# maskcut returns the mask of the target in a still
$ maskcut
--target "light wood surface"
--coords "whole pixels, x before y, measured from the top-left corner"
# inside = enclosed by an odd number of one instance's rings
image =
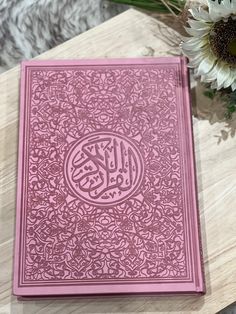
[[[199,203],[201,214],[201,224],[206,277],[207,293],[204,297],[189,296],[157,297],[140,297],[136,296],[64,300],[18,301],[12,294],[12,268],[15,210],[15,199],[18,123],[19,75],[19,66],[0,75],[0,165],[1,170],[0,209],[0,313],[34,314],[71,313],[198,313],[214,313],[228,305],[236,300],[236,166],[235,131],[236,123],[234,119],[227,125],[223,122],[222,109],[218,104],[211,105],[198,88],[193,90],[194,131],[199,195]],[[67,59],[96,57],[113,57],[154,56],[175,54],[179,52],[175,32],[148,16],[134,10],[130,10],[105,23],[39,56],[40,59]]]

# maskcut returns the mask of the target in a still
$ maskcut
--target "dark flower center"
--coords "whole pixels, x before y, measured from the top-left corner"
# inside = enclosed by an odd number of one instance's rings
[[[215,23],[211,31],[209,38],[209,40],[212,50],[217,57],[217,58],[222,60],[226,62],[231,65],[235,65],[236,67],[236,20],[235,20],[231,17],[229,17],[227,21],[222,20]]]
[[[236,39],[235,39],[231,41],[229,45],[229,52],[232,54],[230,55],[236,56]]]

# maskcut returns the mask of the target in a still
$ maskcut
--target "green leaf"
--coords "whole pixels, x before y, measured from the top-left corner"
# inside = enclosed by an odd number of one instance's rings
[[[218,102],[219,100],[225,108],[225,118],[227,119],[231,119],[233,114],[235,114],[236,112],[236,91],[232,91],[231,87],[219,90],[219,91],[210,89],[210,86],[205,84],[205,88],[204,95],[209,98],[211,99],[215,98]]]
[[[227,108],[228,111],[232,113],[236,111],[236,105],[234,104],[229,104]]]
[[[204,90],[204,95],[209,98],[212,99],[213,99],[215,95],[215,91],[210,89],[205,91]]]
[[[164,0],[164,1],[160,0],[108,0],[115,3],[124,4],[140,8],[145,10],[158,12],[161,13],[170,13],[170,11],[168,8],[169,5],[172,11],[174,11],[177,15],[179,12],[184,7],[185,1],[186,0],[181,1],[177,0]],[[168,7],[167,5],[165,5],[165,1],[168,4]]]

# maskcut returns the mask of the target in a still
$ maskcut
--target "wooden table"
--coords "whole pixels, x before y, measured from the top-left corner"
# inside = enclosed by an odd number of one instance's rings
[[[18,66],[0,76],[0,151],[1,184],[0,195],[1,204],[0,211],[0,313],[34,314],[39,313],[138,313],[215,313],[236,300],[236,160],[235,137],[236,121],[232,120],[227,127],[222,120],[222,107],[217,104],[213,105],[204,97],[199,89],[193,91],[194,129],[201,221],[206,276],[207,294],[202,297],[190,296],[156,297],[139,297],[135,296],[65,300],[18,301],[11,293],[12,285],[12,264],[15,210],[16,162],[17,151],[19,80],[19,66]],[[156,56],[174,54],[179,52],[175,32],[156,20],[142,13],[132,10],[128,11],[89,31],[39,56],[38,59],[66,59],[96,57]]]

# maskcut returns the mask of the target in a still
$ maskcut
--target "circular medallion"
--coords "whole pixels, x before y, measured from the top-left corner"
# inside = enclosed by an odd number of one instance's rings
[[[66,156],[64,166],[65,179],[68,186],[73,193],[75,195],[86,202],[95,205],[101,206],[118,204],[124,201],[136,192],[142,182],[143,174],[143,160],[140,151],[133,141],[119,134],[111,132],[96,132],[85,136],[73,144],[70,148]]]

